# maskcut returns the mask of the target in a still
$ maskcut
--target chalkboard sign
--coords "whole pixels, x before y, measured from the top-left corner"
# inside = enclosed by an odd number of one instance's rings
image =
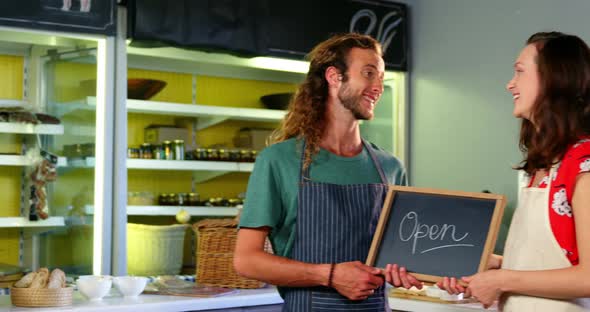
[[[454,277],[468,276],[484,270],[495,243],[506,201],[504,196],[495,194],[459,192],[398,186],[390,186],[372,243],[367,261],[368,265],[383,268],[388,264],[397,264],[405,267],[421,281],[436,282],[445,276]]]

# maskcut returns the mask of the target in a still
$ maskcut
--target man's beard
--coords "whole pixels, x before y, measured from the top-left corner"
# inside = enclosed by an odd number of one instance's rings
[[[338,97],[343,106],[350,111],[357,120],[369,120],[373,117],[367,113],[364,113],[361,109],[362,94],[357,96],[349,94],[351,89],[347,85],[339,91]]]

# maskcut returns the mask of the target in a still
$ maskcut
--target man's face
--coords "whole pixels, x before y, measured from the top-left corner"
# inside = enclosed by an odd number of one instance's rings
[[[373,118],[374,114],[374,108],[376,104],[383,92],[384,62],[381,56],[373,50],[368,49],[352,48],[348,57],[348,71],[346,75],[348,79],[344,78],[340,89],[338,93],[338,98],[344,107],[348,109],[358,120],[369,120]]]

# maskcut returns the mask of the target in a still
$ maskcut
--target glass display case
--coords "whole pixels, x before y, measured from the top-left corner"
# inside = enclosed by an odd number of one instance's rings
[[[3,28],[0,31],[0,66],[3,70],[0,94],[0,182],[3,186],[3,204],[0,210],[0,262],[26,270],[36,269],[40,267],[59,268],[72,275],[109,273],[111,256],[112,208],[111,190],[113,137],[107,130],[112,122],[113,91],[114,79],[104,69],[113,66],[107,58],[108,50],[114,51],[113,40],[100,36],[42,32]],[[79,111],[75,103],[87,95],[97,98],[93,112]],[[87,205],[94,206],[94,211],[84,210]]]

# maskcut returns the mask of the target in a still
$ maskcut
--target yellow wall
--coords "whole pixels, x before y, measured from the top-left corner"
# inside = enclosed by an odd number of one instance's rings
[[[18,248],[19,237],[19,233],[18,229],[8,229],[0,228],[0,263],[4,263],[14,265],[18,265],[18,254],[19,246]]]
[[[22,99],[23,89],[23,66],[24,60],[22,56],[14,56],[0,55],[0,71],[2,74],[0,77],[0,98],[15,99],[19,100]]]
[[[263,95],[284,92],[292,92],[295,88],[295,84],[203,76],[198,75],[196,79],[196,103],[202,105],[256,108],[264,108],[258,99]],[[128,174],[129,180],[128,185],[129,191],[150,191],[157,195],[163,192],[190,192],[192,172],[183,172],[129,170]],[[162,72],[133,69],[128,69],[128,78],[146,78],[162,80],[168,84],[150,100],[156,101],[192,104],[192,86],[193,76],[189,74]],[[228,121],[200,131],[196,135],[196,142],[198,146],[206,147],[219,144],[229,147],[233,147],[233,137],[240,128],[247,127],[258,127],[273,128],[277,127],[279,123],[263,123],[236,121]],[[197,185],[196,190],[203,200],[210,197],[221,197],[232,198],[245,191],[248,175],[236,173],[225,175]],[[161,124],[174,125],[176,116],[136,114],[130,113],[128,117],[128,143],[130,147],[137,147],[144,142],[143,136],[144,128],[152,124]]]
[[[2,191],[2,204],[0,207],[0,217],[15,217],[20,215],[20,192],[22,167],[0,166],[0,188]],[[23,93],[23,57],[19,56],[12,56],[0,55],[0,71],[2,74],[0,77],[0,98],[5,99],[14,99],[21,100]],[[0,229],[0,263],[6,263],[14,265],[18,265],[18,247],[19,229],[13,228]],[[0,134],[0,153],[7,153],[20,154],[22,139],[20,135],[12,134]]]

